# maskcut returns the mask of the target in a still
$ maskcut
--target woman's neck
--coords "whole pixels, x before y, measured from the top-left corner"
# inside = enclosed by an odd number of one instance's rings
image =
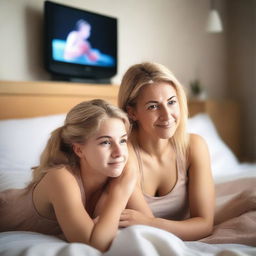
[[[94,193],[99,192],[104,190],[109,178],[100,174],[96,174],[95,171],[91,170],[87,167],[82,164],[84,163],[81,163],[81,170],[80,168],[81,177],[85,192],[86,195],[89,196]]]
[[[138,145],[140,150],[153,157],[161,158],[161,157],[167,153],[169,153],[171,149],[170,143],[168,139],[151,138],[148,136],[143,135],[145,134],[140,134],[137,132],[134,133],[134,138]]]

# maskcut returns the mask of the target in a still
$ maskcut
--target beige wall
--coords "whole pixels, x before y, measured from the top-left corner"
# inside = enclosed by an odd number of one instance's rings
[[[181,82],[186,85],[197,76],[208,90],[208,94],[212,97],[224,97],[226,85],[226,74],[225,70],[226,56],[225,34],[212,35],[205,33],[205,26],[210,2],[203,0],[130,0],[125,1],[117,0],[110,0],[106,1],[100,0],[55,0],[57,2],[117,17],[119,21],[119,72],[113,79],[113,83],[120,83],[122,75],[129,66],[135,63],[148,60],[160,62],[172,69]],[[49,74],[44,71],[42,61],[43,39],[42,35],[43,11],[43,0],[0,0],[0,32],[1,36],[0,47],[1,60],[0,65],[0,79],[13,80],[50,80]],[[220,9],[224,9],[222,2],[220,2]]]
[[[118,85],[123,74],[128,67],[135,63],[148,60],[163,63],[173,71],[181,82],[187,87],[190,81],[195,78],[199,78],[205,87],[210,98],[232,98],[242,103],[242,120],[244,143],[242,147],[246,158],[250,160],[256,160],[255,88],[256,74],[255,70],[256,56],[256,35],[255,31],[256,1],[252,0],[215,0],[216,4],[224,24],[224,33],[218,34],[209,34],[204,31],[210,4],[208,0],[89,0],[55,0],[57,2],[88,10],[95,11],[99,13],[117,17],[119,21],[119,68],[118,73],[111,81]],[[0,80],[50,80],[50,75],[43,69],[43,57],[42,53],[43,45],[42,29],[43,23],[43,0],[0,0],[0,54],[1,58],[0,65]]]

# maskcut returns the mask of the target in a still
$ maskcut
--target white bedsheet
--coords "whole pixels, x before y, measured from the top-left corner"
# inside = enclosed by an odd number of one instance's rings
[[[216,245],[199,242],[184,242],[172,234],[156,228],[146,226],[139,225],[121,229],[113,242],[110,248],[107,252],[103,253],[87,245],[79,243],[67,243],[55,237],[44,235],[38,233],[13,231],[0,233],[0,256],[7,256],[80,256],[84,255],[97,256],[101,255],[112,256],[177,256],[216,255],[220,256],[224,255],[231,256],[235,256],[256,255],[256,248],[248,246],[236,244],[218,244]]]
[[[78,256],[83,255],[98,256],[100,255],[113,256],[191,256],[201,255],[232,256],[256,255],[256,247],[239,244],[209,244],[197,241],[189,242],[184,242],[174,235],[163,230],[147,226],[138,225],[119,230],[119,231],[110,248],[107,252],[103,253],[87,245],[79,243],[68,243],[55,237],[31,232],[24,232],[16,231],[0,233],[0,256]],[[241,164],[236,167],[240,169],[233,175],[227,175],[216,180],[216,184],[224,182],[238,180],[241,178],[256,177],[256,164]]]

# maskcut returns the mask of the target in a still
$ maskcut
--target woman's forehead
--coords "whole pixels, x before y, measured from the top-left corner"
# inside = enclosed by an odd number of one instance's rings
[[[154,97],[156,99],[159,97],[168,99],[172,96],[177,96],[176,91],[172,84],[165,82],[158,82],[160,83],[155,83],[149,84],[141,88],[141,90],[139,94],[139,97],[141,100],[151,98],[153,101]]]
[[[126,131],[126,127],[124,121],[119,118],[114,118],[110,117],[112,118],[104,118],[99,124],[99,126],[96,132],[96,134],[103,133],[109,132],[107,133],[115,133],[119,132],[124,133],[122,132]]]

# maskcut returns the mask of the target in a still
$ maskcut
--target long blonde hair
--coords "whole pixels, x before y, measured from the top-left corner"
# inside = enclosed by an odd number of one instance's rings
[[[117,107],[110,104],[103,100],[96,99],[94,100],[82,102],[71,109],[67,115],[63,126],[58,128],[52,132],[47,144],[41,155],[39,167],[34,167],[32,184],[38,182],[43,176],[48,169],[62,165],[67,165],[71,167],[80,167],[78,156],[73,152],[73,143],[83,143],[99,129],[101,121],[107,118],[117,118],[123,121],[127,131],[129,133],[130,126],[127,114]]]
[[[185,92],[181,84],[176,78],[171,71],[161,64],[148,62],[143,63],[134,65],[129,68],[124,75],[121,83],[118,95],[118,106],[126,112],[128,106],[135,107],[138,95],[140,94],[141,88],[153,83],[165,82],[170,84],[176,91],[178,101],[180,109],[180,117],[179,124],[175,133],[170,140],[177,155],[182,161],[184,165],[187,157],[188,137],[186,131],[186,126],[188,117],[188,113],[187,100]],[[136,126],[133,126],[131,133],[134,133]]]

